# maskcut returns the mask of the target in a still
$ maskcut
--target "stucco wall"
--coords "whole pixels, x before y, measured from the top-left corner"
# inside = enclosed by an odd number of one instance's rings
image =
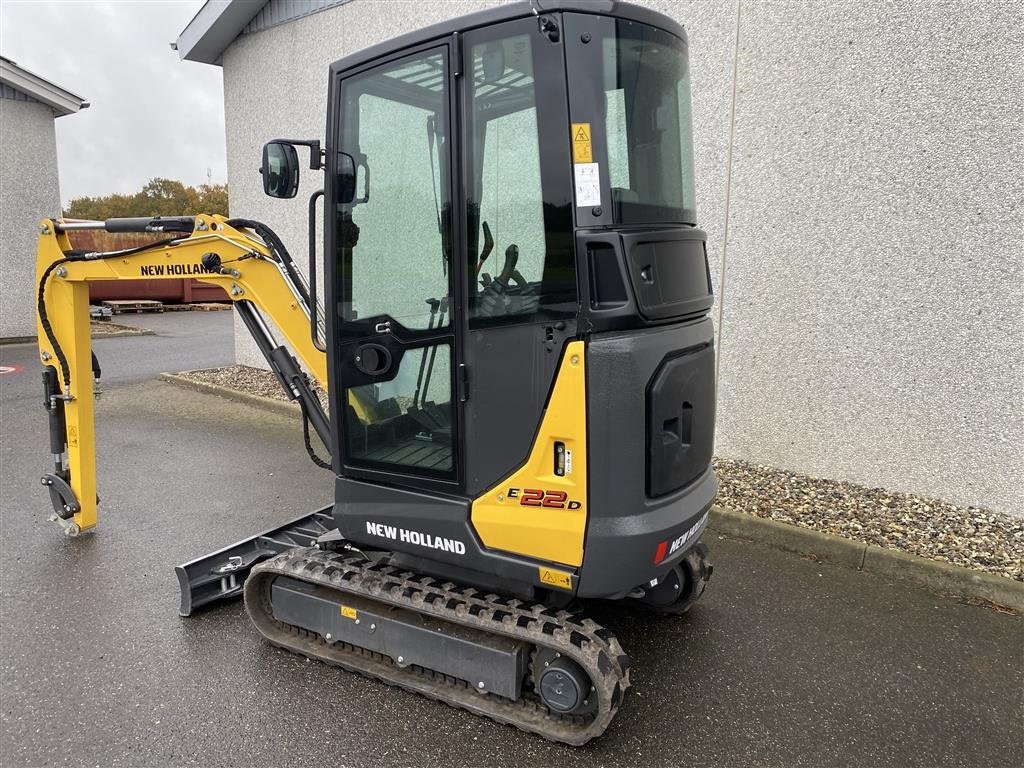
[[[917,492],[1024,515],[1024,271],[1024,169],[1022,165],[1024,110],[1019,72],[1024,11],[1021,3],[960,1],[914,3],[854,0],[837,3],[744,2],[741,16],[736,117],[720,368],[718,453],[819,475]]]
[[[720,355],[718,453],[814,474],[935,496],[1024,515],[1024,408],[1021,373],[1024,368],[1024,278],[1022,271],[1021,87],[1006,62],[1022,60],[1018,4],[952,2],[899,6],[880,0],[846,0],[832,4],[656,0],[646,3],[682,21],[690,33],[699,217],[707,232],[718,299]],[[289,203],[263,198],[257,169],[261,144],[276,135],[323,137],[328,63],[342,55],[421,26],[494,4],[486,1],[415,3],[356,1],[236,40],[223,56],[231,212],[264,220],[278,229],[300,262],[305,262],[305,197],[320,184],[319,174],[307,172],[299,196]],[[239,362],[261,363],[242,327],[236,337]],[[726,184],[731,187],[726,245]],[[733,119],[733,71],[737,94]]]
[[[38,222],[42,217],[61,214],[53,110],[41,103],[3,99],[0,103],[0,338],[35,336],[35,253]]]

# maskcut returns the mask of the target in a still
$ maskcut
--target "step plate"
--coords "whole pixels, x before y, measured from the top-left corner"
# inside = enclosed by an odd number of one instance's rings
[[[346,643],[386,655],[400,667],[414,665],[467,680],[479,690],[497,694],[513,700],[519,698],[527,661],[527,644],[400,608],[383,606],[354,595],[347,596],[340,602],[336,591],[283,576],[272,584],[272,604],[274,616],[277,620],[315,632],[332,642]]]

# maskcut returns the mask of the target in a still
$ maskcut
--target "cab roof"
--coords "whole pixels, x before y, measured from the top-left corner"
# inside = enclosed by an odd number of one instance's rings
[[[475,28],[540,14],[568,11],[612,16],[648,24],[662,29],[685,40],[683,28],[671,18],[652,10],[616,0],[520,0],[442,22],[381,43],[363,51],[356,52],[335,63],[335,70],[340,63],[346,68],[394,51]],[[208,0],[172,44],[182,59],[220,65],[223,52],[268,5],[268,0]],[[342,3],[323,0],[315,5],[315,10],[325,10]]]
[[[331,65],[331,74],[354,68],[383,56],[451,35],[512,20],[560,12],[573,12],[607,16],[642,23],[664,30],[686,42],[687,38],[684,28],[674,19],[651,9],[618,0],[521,0],[450,19],[382,42],[344,57]]]

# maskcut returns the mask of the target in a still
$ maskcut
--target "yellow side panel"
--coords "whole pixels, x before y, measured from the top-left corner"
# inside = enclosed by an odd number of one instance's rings
[[[473,501],[470,520],[483,544],[489,548],[538,559],[573,566],[581,566],[587,517],[586,394],[584,343],[576,340],[567,346],[540,429],[527,462],[518,470]],[[565,475],[559,476],[555,470],[556,442],[565,445]],[[492,435],[491,439],[500,440],[502,435]]]

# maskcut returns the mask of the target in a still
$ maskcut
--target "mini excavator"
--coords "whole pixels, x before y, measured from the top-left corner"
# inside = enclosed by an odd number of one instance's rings
[[[676,22],[651,10],[608,0],[546,0],[504,5],[419,31],[351,55],[330,66],[326,140],[272,140],[263,148],[262,184],[270,197],[291,198],[299,191],[300,148],[325,181],[309,200],[308,281],[272,229],[256,221],[212,215],[78,222],[44,219],[38,241],[38,332],[54,469],[42,477],[59,524],[72,536],[97,524],[93,387],[101,369],[90,349],[88,281],[192,278],[223,287],[288,396],[300,404],[306,448],[335,477],[333,504],[178,567],[182,614],[240,594],[255,628],[275,646],[427,696],[562,743],[580,745],[606,730],[629,687],[629,659],[614,636],[586,615],[584,600],[629,601],[659,614],[682,615],[699,599],[713,570],[701,538],[717,488],[711,464],[715,408],[712,290],[704,234],[696,225],[687,35]],[[77,252],[68,235],[79,229],[161,234],[154,243],[114,252]],[[323,260],[317,258],[317,210],[323,198]],[[313,380],[329,393],[323,408]]]

